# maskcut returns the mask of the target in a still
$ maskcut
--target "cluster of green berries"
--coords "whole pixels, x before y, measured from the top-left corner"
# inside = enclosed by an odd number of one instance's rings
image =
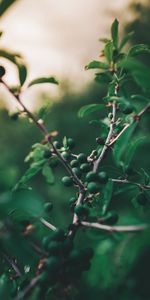
[[[82,250],[78,250],[74,249],[74,245],[72,239],[66,236],[63,230],[59,229],[54,232],[51,236],[44,237],[42,242],[44,249],[48,254],[47,258],[45,260],[43,268],[38,281],[42,284],[49,283],[50,287],[60,283],[65,284],[70,284],[79,279],[83,272],[89,270],[90,266],[90,262],[93,256],[93,250],[89,247]]]

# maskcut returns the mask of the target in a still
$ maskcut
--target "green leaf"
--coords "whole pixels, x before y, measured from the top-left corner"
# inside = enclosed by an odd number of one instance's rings
[[[16,2],[16,0],[1,0],[0,3],[0,16],[2,16],[12,4]]]
[[[129,165],[130,164],[133,157],[136,151],[138,146],[145,141],[146,137],[142,137],[138,138],[132,142],[128,144],[127,150],[126,152],[125,159],[124,161],[125,165]]]
[[[150,181],[150,176],[142,167],[141,172],[142,170],[142,175],[144,175],[144,183],[145,185],[149,185]]]
[[[42,170],[43,177],[44,176],[46,179],[47,183],[53,184],[54,182],[54,175],[52,171],[51,167],[46,164],[45,164]]]
[[[113,183],[111,179],[109,179],[107,184],[106,184],[104,189],[103,192],[103,196],[101,200],[102,214],[103,216],[106,213],[112,197],[113,187]]]
[[[90,105],[86,105],[82,107],[81,107],[78,113],[78,116],[81,118],[90,114],[96,111],[100,110],[105,106],[101,104],[88,104]]]
[[[132,32],[129,33],[125,36],[123,38],[121,42],[119,47],[119,51],[123,48],[132,37],[134,34],[133,30]]]
[[[112,74],[111,76],[110,72],[104,72],[100,73],[96,73],[95,76],[95,81],[101,84],[107,84],[112,81]]]
[[[118,47],[118,27],[119,23],[117,19],[116,18],[112,24],[111,29],[111,34],[113,42],[114,47],[117,49]]]
[[[132,58],[129,58],[128,56],[128,58],[120,62],[119,66],[124,68],[128,70],[131,74],[135,81],[144,91],[145,92],[150,94],[150,83],[149,85],[150,79],[150,69],[147,67],[142,63]]]
[[[98,61],[93,61],[91,62],[87,65],[85,67],[86,70],[93,69],[108,69],[109,65],[108,67],[108,64]]]
[[[8,60],[17,66],[18,70],[20,85],[22,86],[24,83],[26,79],[27,75],[27,67],[26,67],[20,54],[18,53],[14,53],[4,49],[1,49],[0,52],[0,56]]]
[[[104,49],[104,53],[106,58],[109,63],[113,62],[112,61],[113,53],[113,42],[111,41],[107,43]]]
[[[37,84],[48,83],[58,84],[58,81],[53,77],[42,77],[40,78],[39,78],[32,80],[28,86],[29,87],[30,87]]]
[[[130,48],[128,54],[130,56],[135,56],[146,52],[149,53],[150,53],[150,46],[148,45],[142,44],[138,44],[140,45],[136,45]]]
[[[137,123],[134,123],[130,125],[124,132],[116,142],[113,149],[113,156],[117,166],[121,166],[122,164],[123,155],[126,153],[131,137],[132,136],[137,125]]]

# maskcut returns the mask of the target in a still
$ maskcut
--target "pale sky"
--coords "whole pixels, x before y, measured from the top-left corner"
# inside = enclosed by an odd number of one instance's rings
[[[128,5],[131,0],[54,0],[20,0],[13,5],[0,21],[0,29],[4,31],[4,35],[1,39],[1,47],[8,48],[21,53],[24,57],[28,65],[29,71],[29,80],[36,77],[54,75],[61,80],[68,79],[74,82],[74,86],[80,88],[86,84],[92,77],[91,72],[84,72],[84,66],[90,61],[98,58],[99,51],[101,47],[99,40],[98,42],[99,37],[108,37],[110,26],[114,18],[117,17],[122,25],[129,16]],[[16,76],[14,76],[14,68],[11,66],[6,78],[10,84],[16,84]],[[41,91],[46,88],[40,87]]]

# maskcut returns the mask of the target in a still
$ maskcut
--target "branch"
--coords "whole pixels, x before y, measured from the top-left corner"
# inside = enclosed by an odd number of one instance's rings
[[[56,231],[58,229],[56,227],[47,221],[42,217],[40,218],[40,222],[48,228],[52,230],[52,231]]]
[[[18,295],[14,300],[20,300],[24,299],[25,296],[34,288],[37,283],[39,279],[39,274],[38,276],[34,278],[30,281],[29,285],[28,285],[23,289],[25,290],[20,291]]]
[[[130,184],[135,185],[141,188],[142,189],[150,189],[150,186],[148,185],[143,184],[130,181],[126,179],[111,179],[113,182],[121,184]]]
[[[81,188],[79,189],[85,189],[84,186],[84,185],[80,179],[78,177],[72,170],[72,169],[65,160],[57,149],[52,141],[51,137],[47,129],[44,124],[44,123],[39,120],[36,119],[34,115],[30,112],[22,102],[20,98],[19,94],[14,94],[6,83],[1,79],[1,81],[6,88],[11,94],[19,104],[20,104],[23,109],[23,110],[39,129],[42,133],[45,139],[48,143],[50,147],[52,147],[54,152],[57,156],[58,158],[64,166],[67,171],[72,177],[73,178],[75,183]]]
[[[96,172],[99,167],[100,164],[103,159],[106,152],[108,151],[110,142],[111,142],[113,136],[114,126],[115,128],[116,114],[116,102],[113,102],[112,107],[113,107],[112,114],[113,115],[112,118],[110,125],[110,128],[106,141],[101,153],[98,158],[99,159],[95,160],[93,168],[93,171]]]
[[[113,226],[105,225],[97,223],[93,223],[82,221],[80,224],[85,227],[92,228],[100,229],[105,231],[112,232],[131,232],[142,231],[148,228],[149,226],[146,224],[137,225],[121,226]]]
[[[21,277],[22,275],[21,271],[19,269],[14,260],[10,259],[7,254],[3,253],[3,255],[6,261],[11,265],[12,269],[14,269],[15,272],[17,277]]]

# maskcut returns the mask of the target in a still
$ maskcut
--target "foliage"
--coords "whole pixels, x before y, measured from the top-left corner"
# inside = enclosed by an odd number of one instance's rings
[[[144,296],[136,290],[139,278],[135,276],[137,270],[131,268],[137,258],[149,246],[149,212],[150,190],[149,161],[142,157],[145,148],[149,149],[148,133],[149,87],[150,71],[142,62],[137,61],[137,53],[149,52],[149,46],[141,44],[134,46],[126,52],[121,52],[132,33],[120,40],[118,30],[120,24],[115,19],[111,27],[111,39],[103,39],[104,45],[101,55],[101,61],[92,61],[86,66],[86,70],[96,69],[95,81],[107,87],[106,93],[98,103],[84,104],[78,112],[79,119],[85,117],[94,116],[90,122],[92,129],[92,136],[87,135],[89,147],[78,149],[78,142],[68,135],[58,137],[57,128],[47,130],[44,113],[40,119],[38,112],[34,114],[28,110],[22,100],[23,87],[27,80],[27,69],[22,57],[18,54],[4,50],[0,51],[2,57],[14,63],[18,69],[19,75],[19,84],[17,89],[8,86],[5,80],[5,68],[0,66],[0,81],[23,109],[10,116],[11,120],[15,120],[23,128],[29,128],[27,134],[33,125],[42,133],[43,139],[33,144],[25,160],[29,165],[17,183],[11,182],[0,196],[1,219],[0,236],[1,265],[0,290],[0,295],[2,299],[57,299],[114,299],[119,291],[121,299],[131,299],[133,295],[140,300],[146,299],[149,291],[145,290]],[[41,84],[45,83],[58,84],[57,80],[52,76],[33,80],[28,84],[27,88],[34,84]],[[67,209],[70,207],[71,216],[65,218],[64,225],[62,221],[61,203],[63,198]],[[40,190],[43,175],[48,185],[43,185],[43,196]],[[126,276],[127,280],[126,289],[122,288]],[[74,125],[81,131],[77,120]],[[98,133],[94,144],[94,132]],[[21,142],[24,143],[26,139],[22,138]],[[70,201],[65,200],[71,196]],[[28,119],[33,122],[28,124]]]

